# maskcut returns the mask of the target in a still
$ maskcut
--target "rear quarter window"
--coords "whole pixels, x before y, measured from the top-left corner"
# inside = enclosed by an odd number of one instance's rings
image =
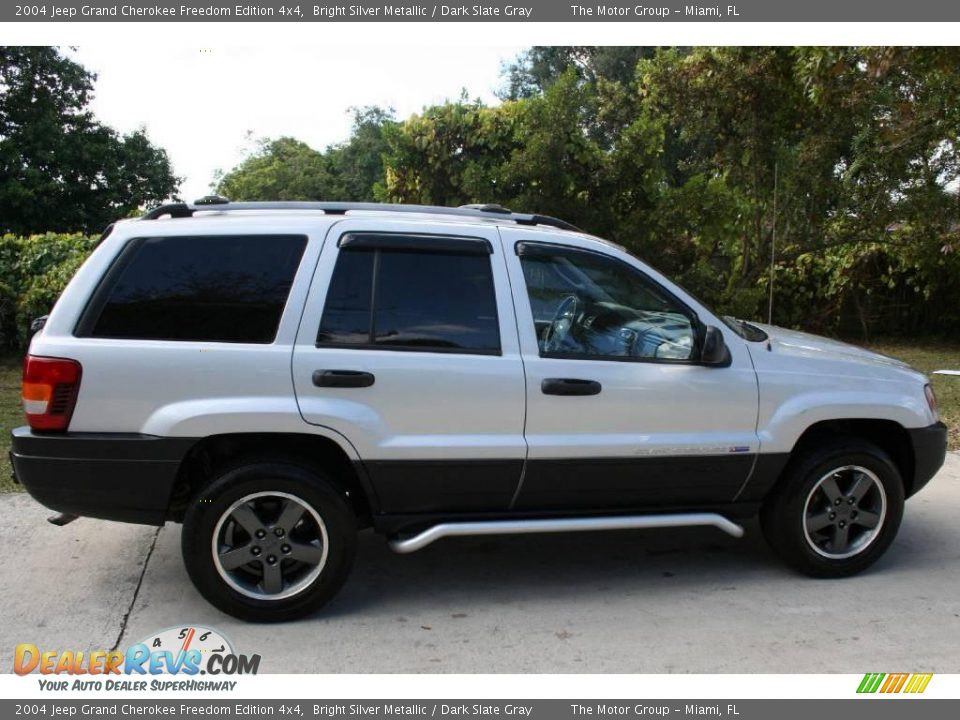
[[[243,235],[239,236],[179,236],[134,239],[127,245],[103,280],[77,328],[77,335],[104,338],[184,341],[201,341],[268,344],[274,340],[293,279],[308,240],[303,235]]]

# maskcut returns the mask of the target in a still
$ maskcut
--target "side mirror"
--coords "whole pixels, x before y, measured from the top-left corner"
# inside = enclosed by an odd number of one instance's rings
[[[701,354],[700,359],[701,363],[706,365],[723,367],[729,365],[732,359],[728,348],[725,343],[722,332],[716,326],[707,326],[704,332],[701,348]]]

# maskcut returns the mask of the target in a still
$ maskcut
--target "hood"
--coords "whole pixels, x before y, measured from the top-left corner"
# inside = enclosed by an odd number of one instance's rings
[[[769,337],[767,343],[755,343],[756,346],[763,346],[769,343],[770,351],[775,354],[818,360],[853,363],[878,368],[906,371],[920,375],[907,364],[899,360],[846,343],[807,333],[751,322],[755,326],[767,333]]]

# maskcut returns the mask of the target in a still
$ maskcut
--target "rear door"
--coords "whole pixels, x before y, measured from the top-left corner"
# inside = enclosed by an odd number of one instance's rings
[[[300,411],[306,422],[337,430],[355,446],[375,489],[381,513],[411,513],[505,510],[516,492],[526,452],[523,434],[525,391],[517,331],[501,243],[494,227],[351,218],[334,225],[324,246],[306,304],[293,355],[293,377]]]
[[[526,373],[528,463],[515,506],[517,510],[602,509],[699,506],[732,501],[750,474],[759,445],[756,431],[758,392],[755,373],[744,342],[725,326],[721,327],[732,356],[726,367],[704,366],[697,361],[698,334],[705,323],[723,325],[626,253],[596,242],[534,230],[503,228],[502,235],[513,288]]]

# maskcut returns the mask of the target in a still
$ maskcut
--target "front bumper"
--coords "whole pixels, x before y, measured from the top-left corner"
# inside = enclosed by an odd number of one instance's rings
[[[35,433],[26,426],[12,430],[11,459],[15,477],[37,501],[49,508],[63,513],[143,524],[162,525],[166,517],[174,484],[182,460],[197,438],[163,438],[147,435],[119,433],[81,433],[49,434]]]
[[[914,494],[924,487],[942,466],[945,460],[947,444],[947,426],[940,421],[930,426],[916,429],[908,429],[913,451],[914,467],[913,481],[910,487],[909,496]]]

